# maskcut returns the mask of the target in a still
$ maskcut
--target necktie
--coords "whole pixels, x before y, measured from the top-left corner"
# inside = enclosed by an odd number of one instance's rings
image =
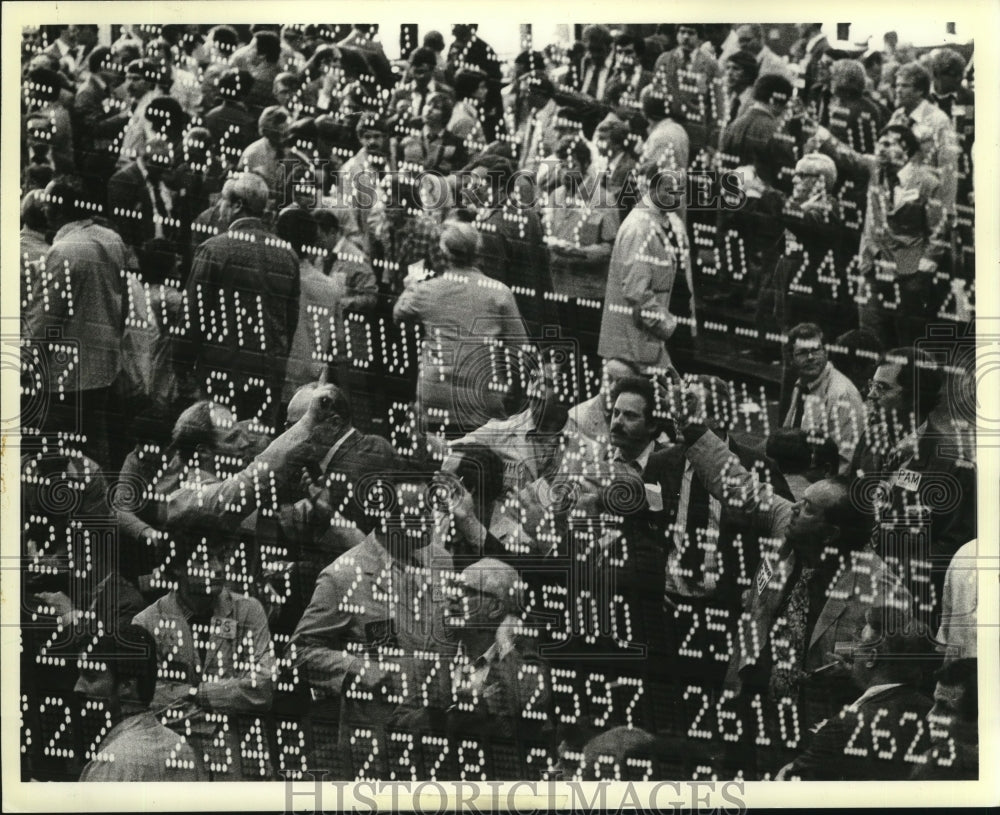
[[[729,120],[731,122],[737,118],[740,106],[740,100],[738,95],[734,95],[731,100]]]
[[[690,490],[688,501],[685,529],[687,535],[688,545],[681,560],[682,568],[691,570],[693,575],[691,579],[694,583],[703,583],[705,578],[704,560],[707,553],[700,548],[698,531],[702,530],[702,536],[707,538],[707,533],[711,525],[710,520],[710,496],[698,477],[692,471]]]
[[[153,194],[154,205],[159,221],[154,218],[154,230],[157,238],[162,238],[166,225],[166,220],[168,217],[167,207],[162,195],[159,182],[149,181]]]
[[[809,583],[815,573],[815,568],[803,567],[793,585],[785,604],[784,617],[786,623],[784,641],[776,643],[772,638],[772,667],[769,685],[773,698],[778,700],[787,695],[795,700],[798,693],[801,670],[804,661],[809,609]]]
[[[593,98],[597,98],[599,78],[603,64],[593,63],[592,66],[592,74],[587,88],[586,93]]]
[[[804,414],[805,392],[804,388],[797,383],[794,388],[792,403],[792,413],[790,426],[793,428],[800,428],[802,424]]]

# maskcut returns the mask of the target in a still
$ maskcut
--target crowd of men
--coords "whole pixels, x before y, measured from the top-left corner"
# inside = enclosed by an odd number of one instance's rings
[[[24,31],[20,272],[22,332],[22,777],[39,780],[269,780],[325,771],[330,779],[961,779],[978,777],[973,186],[974,84],[969,47],[912,48],[894,34],[862,47],[825,36],[820,25],[583,25],[571,46],[533,44],[503,61],[470,23],[443,34],[402,27],[403,60],[387,59],[376,25],[263,25],[57,26]]]

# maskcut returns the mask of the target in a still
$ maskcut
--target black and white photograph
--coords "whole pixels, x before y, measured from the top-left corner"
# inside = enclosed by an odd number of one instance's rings
[[[699,781],[728,812],[746,810],[745,784],[777,792],[824,780],[885,805],[884,783],[986,782],[994,774],[997,676],[996,378],[995,231],[977,254],[976,227],[997,228],[995,192],[975,211],[975,185],[995,178],[996,140],[976,152],[976,118],[996,121],[996,56],[968,3],[901,14],[817,6],[755,17],[753,4],[698,8],[529,5],[477,6],[451,3],[288,6],[214,3],[112,4],[86,20],[69,5],[4,22],[3,514],[4,772],[29,810],[33,788],[114,795],[70,782],[241,782],[240,795],[328,786],[325,801],[287,797],[287,811],[335,809],[334,792],[390,784],[518,782],[537,796],[568,782],[632,791],[675,783],[632,804],[641,809],[696,807]],[[516,811],[514,798],[498,792],[494,808]],[[987,98],[976,110],[976,66]],[[808,11],[833,23],[793,22]]]

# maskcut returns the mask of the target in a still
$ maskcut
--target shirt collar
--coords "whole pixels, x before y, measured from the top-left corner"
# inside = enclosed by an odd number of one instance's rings
[[[650,441],[648,445],[643,450],[636,458],[630,461],[625,459],[622,454],[620,448],[614,447],[613,452],[612,460],[630,463],[633,461],[639,465],[642,471],[645,471],[650,455],[655,450],[655,439]]]
[[[248,216],[237,219],[229,226],[228,231],[234,231],[254,229],[262,229],[263,227],[262,220],[258,217]]]
[[[94,223],[92,219],[88,218],[68,223],[59,229],[55,234],[53,238],[53,244],[65,237],[72,232],[82,229]]]
[[[504,659],[515,648],[514,631],[519,622],[518,617],[508,614],[501,622],[497,629],[493,643],[483,654],[481,658],[487,666]]]
[[[850,707],[856,711],[864,701],[890,689],[902,686],[903,683],[889,683],[870,686],[863,693]]]

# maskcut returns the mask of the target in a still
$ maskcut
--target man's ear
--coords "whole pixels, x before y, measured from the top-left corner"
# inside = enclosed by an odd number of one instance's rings
[[[490,598],[490,602],[491,604],[488,613],[488,618],[492,621],[502,621],[506,615],[506,610],[503,602],[497,598]]]
[[[120,700],[125,701],[139,701],[138,680],[135,678],[128,678],[120,681],[118,685],[118,691]]]

